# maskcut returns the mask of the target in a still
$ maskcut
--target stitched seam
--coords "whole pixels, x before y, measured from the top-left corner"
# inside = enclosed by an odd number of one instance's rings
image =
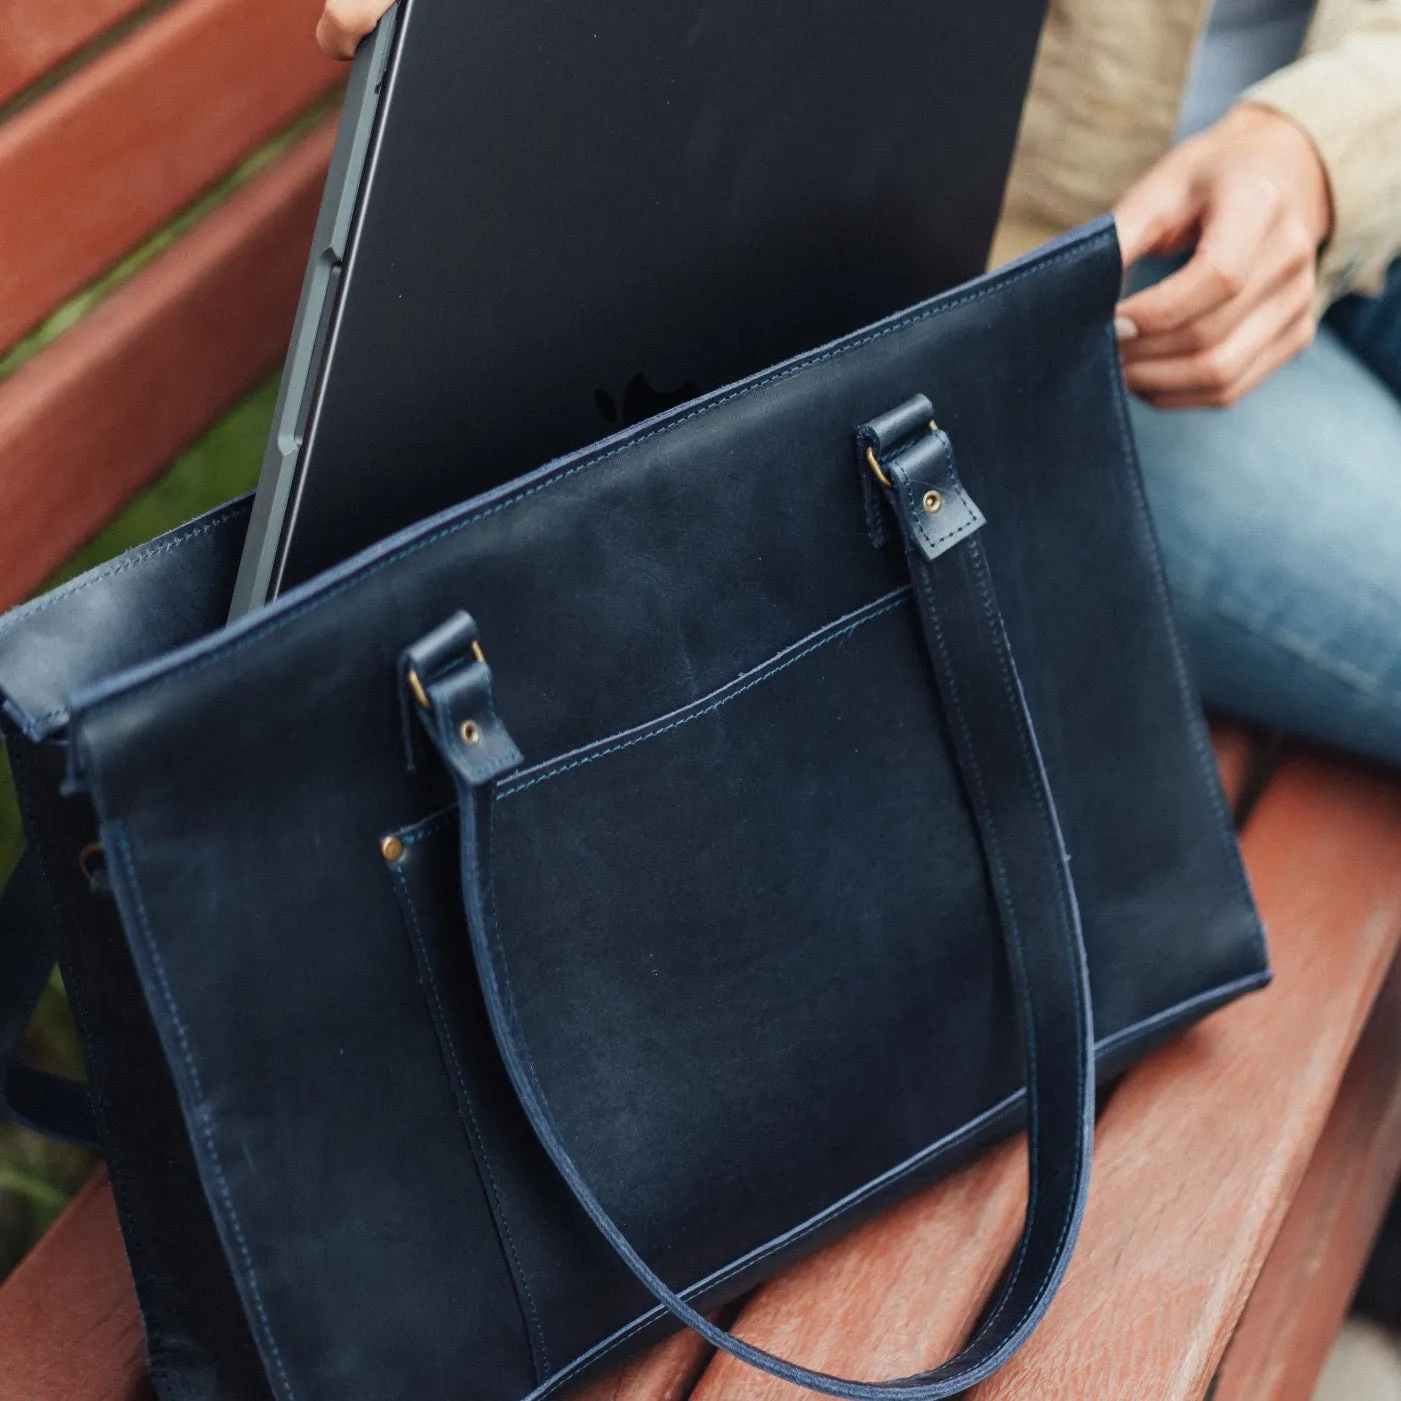
[[[820,638],[766,671],[767,662],[755,670],[763,672],[742,685],[731,682],[711,694],[717,698],[705,705],[706,697],[693,704],[702,708],[675,712],[679,717],[660,724],[663,717],[644,726],[643,731],[615,744],[599,741],[606,746],[544,772],[536,770],[533,778],[530,770],[518,780],[505,780],[497,785],[497,797],[499,801],[583,766],[663,735],[711,714],[831,643],[845,639],[866,624],[888,613],[904,602],[910,590],[902,587],[897,593],[843,627]],[[545,764],[559,763],[554,759]]]
[[[966,721],[956,676],[947,650],[928,571],[913,561],[912,572],[917,578],[928,605],[929,628],[940,654],[952,709],[968,750],[970,775],[981,808],[987,812],[988,806],[979,762]],[[1035,1124],[1030,1114],[1032,1086],[1036,1056],[1035,1019],[1030,1015],[1029,997],[1025,990],[1025,974],[1021,935],[1015,911],[1008,900],[1007,918],[1017,950],[1017,962],[1022,965],[1021,977],[1014,977],[1018,998],[1022,1005],[1028,1046],[1027,1067],[1028,1138],[1034,1159]],[[985,1336],[1004,1312],[1012,1291],[1010,1286],[1022,1269],[1029,1240],[1025,1236],[1000,1303],[978,1328],[976,1337]],[[990,823],[984,840],[988,856],[1005,887],[1009,889],[998,836]],[[1028,1180],[1029,1193],[1026,1219],[1030,1221],[1035,1205],[1035,1174],[1029,1171]]]
[[[681,427],[724,406],[932,318],[1000,293],[1025,278],[1042,274],[1048,268],[1083,255],[1088,240],[958,298],[936,304],[748,384],[593,457],[577,462],[487,508],[480,508],[420,539],[408,541],[383,559],[249,631],[237,640],[220,644],[209,653],[137,683],[154,690],[233,655],[366,582],[391,565],[575,475]],[[1094,242],[1102,241],[1105,235],[1097,235]]]
[[[1146,501],[1135,440],[1128,419],[1125,382],[1118,368],[1118,349],[1112,326],[1106,325],[1100,339],[1100,355],[1108,362],[1111,393],[1121,446],[1130,469],[1124,476],[1139,524],[1148,542],[1151,576],[1157,591],[1160,613],[1167,618],[1167,637],[1180,700],[1185,713],[1189,735],[1221,837],[1228,843],[1228,850],[1239,850],[1239,841],[1234,818],[1228,806],[1215,760],[1209,749],[1200,720],[1201,700],[1188,678],[1155,529]],[[1232,882],[1249,910],[1257,909],[1240,858],[1230,862]],[[1253,920],[1258,957],[1268,966],[1269,954],[1259,918]]]
[[[1028,744],[1027,726],[1019,721],[1023,709],[1020,688],[1010,671],[1008,660],[1010,646],[1001,625],[999,612],[990,593],[986,571],[964,560],[965,572],[972,574],[983,604],[984,614],[992,634],[1004,690],[1014,707],[1014,724],[1025,777],[1030,781],[1045,828],[1057,832],[1058,825],[1048,804],[1044,784],[1044,771],[1036,762]],[[1074,924],[1073,914],[1067,903],[1063,879],[1054,882],[1061,919],[1059,930],[1065,953],[1073,967],[1076,961],[1075,951],[1067,936],[1066,929]],[[1070,1232],[1072,1218],[1068,1216],[1062,1224],[1054,1254],[1058,1254]],[[1076,1093],[1079,1100],[1085,1089],[1083,1062],[1077,1057]],[[1063,846],[1048,853],[1053,863],[1062,868],[1065,860]],[[1017,1326],[1021,1326],[1044,1294],[1044,1287],[1024,1313]],[[1078,1197],[1082,1186],[1083,1174],[1077,1161],[1074,1193]],[[1083,1003],[1077,977],[1077,1003]]]
[[[455,802],[423,819],[409,828],[401,829],[398,834],[408,847],[430,836],[444,825],[448,819],[456,815],[459,810]]]
[[[152,1328],[169,1328],[169,1307],[163,1302],[151,1317],[151,1273],[145,1240],[134,1226],[124,1189],[129,1181],[126,1145],[114,1143],[107,1100],[103,1088],[104,1075],[101,1070],[88,1078],[89,1103],[100,1151],[106,1160],[124,1246],[129,1256],[152,1367],[165,1366],[169,1347],[163,1338],[158,1346],[151,1336]],[[51,913],[60,934],[69,927],[60,920],[43,843],[38,838],[39,825],[34,820],[36,812],[29,797],[30,785],[35,782],[31,753],[7,746],[23,828],[30,836]],[[84,1012],[89,998],[81,988],[73,987],[68,990],[75,1022],[84,1045],[85,1060],[90,1044]],[[90,963],[90,939],[68,937],[69,952],[87,968]],[[94,1057],[106,1063],[106,1055]]]
[[[134,551],[124,555],[106,567],[90,572],[14,611],[6,618],[0,620],[0,636],[20,623],[90,587],[125,571],[139,566],[156,557],[169,552],[214,529],[236,510],[239,503],[234,503],[219,510],[213,517],[202,524],[178,534],[158,546]]]
[[[413,938],[430,996],[450,1059],[460,1105],[466,1114],[469,1145],[476,1151],[495,1210],[496,1221],[514,1266],[514,1274],[527,1324],[535,1333],[543,1366],[542,1380],[553,1370],[550,1364],[544,1334],[530,1287],[508,1223],[503,1201],[472,1104],[456,1043],[451,1031],[410,889],[405,877],[397,867],[390,867],[390,873],[409,919]]]
[[[137,879],[133,858],[123,828],[115,822],[112,827],[142,939],[177,1037],[181,1055],[197,1102],[194,1108],[208,1156],[243,1265],[249,1292],[286,1397],[294,1397],[296,1392],[292,1385],[262,1297],[250,1251],[214,1139],[212,1119],[186,1029],[164,967]]]

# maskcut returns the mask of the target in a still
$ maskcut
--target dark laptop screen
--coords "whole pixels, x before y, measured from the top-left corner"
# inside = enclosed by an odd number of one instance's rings
[[[1044,0],[834,0],[662,3],[657,0],[407,0],[301,465],[301,484],[280,587],[298,582],[398,528],[678,402],[844,333],[980,272],[994,227]]]

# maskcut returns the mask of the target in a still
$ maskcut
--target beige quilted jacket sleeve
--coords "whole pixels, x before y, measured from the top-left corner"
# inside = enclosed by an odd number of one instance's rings
[[[1388,265],[1401,253],[1401,0],[1320,0],[1306,55],[1250,89],[1243,99],[1270,108],[1291,118],[1308,133],[1321,153],[1331,185],[1335,227],[1320,260],[1320,284],[1326,301],[1350,291],[1379,291]]]

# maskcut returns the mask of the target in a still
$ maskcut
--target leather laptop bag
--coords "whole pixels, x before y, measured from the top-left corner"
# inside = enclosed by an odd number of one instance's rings
[[[8,1054],[56,950],[84,1037],[91,1094],[14,1065],[5,1084],[11,1113],[103,1144],[146,1323],[154,1385],[163,1399],[276,1396],[279,1401],[544,1401],[682,1324],[772,1375],[857,1401],[932,1401],[969,1387],[1008,1358],[1044,1313],[1073,1249],[1090,1167],[1095,1089],[1168,1035],[1268,979],[1267,957],[1197,703],[1182,662],[1134,456],[1111,323],[1122,270],[1113,224],[1103,220],[976,282],[662,416],[393,536],[232,626],[222,626],[250,505],[242,499],[16,610],[0,623],[0,691],[30,843],[0,906]],[[821,1375],[727,1335],[705,1314],[1024,1123],[1029,1125],[1031,1207],[1001,1294],[961,1354],[934,1372],[875,1385]]]

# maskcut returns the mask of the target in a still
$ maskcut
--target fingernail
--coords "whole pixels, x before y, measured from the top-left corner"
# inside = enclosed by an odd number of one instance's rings
[[[1121,342],[1135,339],[1139,334],[1139,329],[1133,320],[1125,316],[1120,315],[1115,317],[1114,324],[1116,339]]]

